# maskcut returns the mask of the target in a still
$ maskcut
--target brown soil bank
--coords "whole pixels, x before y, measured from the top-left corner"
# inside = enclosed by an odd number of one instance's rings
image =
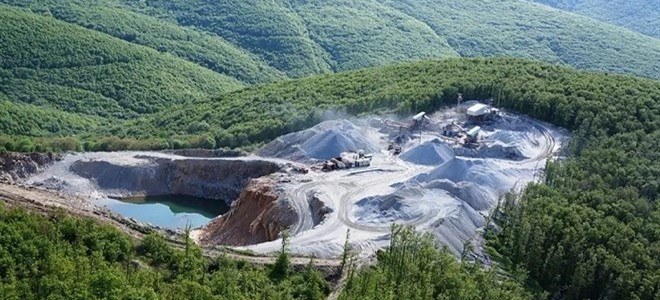
[[[10,152],[6,153],[0,153],[0,182],[5,183],[13,183],[17,180],[26,178],[31,175],[39,172],[52,163],[61,159],[60,154],[48,153],[19,153]]]
[[[158,157],[138,156],[140,163],[123,163],[101,160],[80,160],[71,164],[69,170],[79,176],[93,180],[100,189],[109,196],[118,197],[161,195],[183,195],[214,199],[222,199],[229,204],[238,197],[240,192],[247,183],[249,179],[261,177],[281,170],[278,164],[264,160],[200,159],[174,159]]]
[[[288,202],[281,199],[274,188],[275,184],[274,180],[267,178],[253,179],[240,194],[240,196],[233,205],[229,213],[213,220],[203,228],[203,232],[200,238],[201,243],[205,245],[214,245],[218,244],[236,246],[241,246],[276,240],[282,228],[286,228],[294,224],[298,220],[298,215]]]

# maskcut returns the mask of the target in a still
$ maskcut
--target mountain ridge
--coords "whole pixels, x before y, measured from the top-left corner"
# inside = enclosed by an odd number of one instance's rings
[[[314,1],[298,0],[272,2],[279,10],[277,18],[268,19],[268,1],[256,6],[243,4],[234,6],[234,0],[211,1],[207,0],[180,1],[176,0],[132,1],[125,0],[71,1],[49,0],[0,0],[0,11],[4,21],[0,26],[0,35],[5,42],[0,49],[0,92],[5,100],[22,105],[12,106],[13,110],[53,110],[65,119],[73,119],[76,115],[106,123],[98,130],[81,130],[68,121],[59,126],[12,129],[11,134],[43,137],[82,133],[83,139],[106,136],[137,139],[148,137],[142,127],[122,127],[126,120],[140,119],[189,104],[221,98],[229,104],[236,100],[224,97],[229,92],[249,86],[288,81],[291,77],[340,73],[368,66],[396,65],[403,62],[452,59],[462,56],[490,56],[520,57],[587,69],[660,78],[660,40],[571,13],[564,12],[541,4],[514,0],[444,1],[440,7],[430,0],[366,0],[358,3],[347,0]],[[243,129],[227,132],[234,140],[231,145],[248,145],[247,137],[256,135],[260,141],[272,136],[276,130],[286,130],[317,119],[307,111],[292,111],[292,103],[283,103],[282,99],[262,97],[247,110],[274,104],[279,111],[301,114],[294,123],[273,122],[272,129],[258,132]],[[225,129],[241,122],[234,111],[219,123],[205,120],[184,124],[185,117],[171,125],[177,129],[174,135],[205,142],[210,132],[218,145],[221,139],[208,129],[217,125]],[[232,43],[233,38],[221,35],[231,27],[241,35],[255,33],[251,40],[238,45]],[[303,37],[290,38],[287,34],[269,37],[269,33],[301,32]],[[273,64],[291,62],[296,70],[273,68]],[[242,18],[247,18],[251,23],[241,28]],[[274,60],[267,59],[268,55],[281,56]],[[163,147],[163,142],[149,147]],[[300,91],[302,98],[309,91]],[[214,114],[208,111],[199,114]]]
[[[296,77],[336,72],[409,61],[454,57],[509,56],[566,64],[585,69],[632,74],[660,79],[660,40],[620,27],[525,0],[491,0],[466,1],[450,0],[439,3],[429,0],[367,0],[358,2],[346,0],[315,1],[311,0],[279,0],[252,5],[241,1],[231,0],[212,1],[208,0],[157,0],[149,1],[101,0],[90,3],[79,0],[66,2],[58,0],[2,0],[1,2],[55,18],[163,52],[169,53],[247,84],[258,84]]]
[[[656,38],[660,38],[660,5],[657,1],[651,0],[551,0],[530,0],[532,1],[551,6],[559,9],[584,15],[598,20],[625,27],[630,29]]]

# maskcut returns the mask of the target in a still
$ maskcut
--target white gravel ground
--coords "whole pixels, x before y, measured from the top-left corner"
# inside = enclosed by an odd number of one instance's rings
[[[308,130],[281,137],[277,142],[267,145],[261,153],[270,153],[278,157],[308,161],[315,156],[306,156],[302,151],[294,154],[268,149],[274,146],[278,149],[291,149],[306,144],[306,138],[331,135],[337,139],[320,139],[329,143],[313,143],[322,149],[351,150],[347,145],[360,145],[368,149],[376,149],[372,166],[366,169],[342,170],[328,173],[314,172],[301,176],[312,182],[305,185],[305,192],[298,191],[291,200],[300,203],[299,207],[305,207],[307,192],[312,191],[334,211],[318,226],[304,224],[292,232],[291,249],[294,253],[319,257],[335,257],[341,254],[347,230],[350,230],[350,243],[364,258],[388,243],[388,232],[392,223],[415,225],[420,231],[430,232],[457,255],[461,253],[464,243],[474,237],[478,229],[484,226],[485,219],[501,195],[510,190],[523,188],[527,183],[537,179],[545,164],[567,139],[566,132],[534,120],[505,113],[502,118],[490,125],[483,126],[481,137],[486,145],[476,150],[458,147],[441,137],[438,130],[418,132],[403,136],[399,139],[406,142],[401,156],[395,156],[384,150],[392,139],[398,135],[399,128],[388,128],[377,118],[354,121],[349,125],[345,119],[337,123],[327,122]],[[434,122],[460,121],[460,115],[446,109],[431,116]],[[263,253],[278,251],[282,241],[274,241],[244,248]],[[284,186],[284,190],[300,188],[295,182]],[[350,131],[336,130],[333,124],[339,124]],[[341,145],[333,147],[334,141],[340,141]],[[431,128],[442,128],[437,124]]]
[[[307,130],[282,136],[264,147],[258,154],[271,160],[284,163],[289,162],[309,163],[334,157],[343,151],[362,149],[374,155],[371,167],[331,172],[312,171],[308,174],[295,175],[292,181],[278,186],[297,210],[300,220],[292,230],[291,251],[298,254],[327,258],[340,256],[348,229],[352,247],[358,250],[360,256],[367,257],[388,243],[389,227],[394,223],[415,225],[418,230],[431,233],[456,254],[461,253],[464,243],[474,237],[500,196],[511,189],[522,189],[527,183],[538,179],[547,159],[551,158],[567,140],[567,132],[544,123],[506,113],[499,121],[483,126],[481,136],[486,145],[477,150],[458,147],[439,134],[442,123],[461,120],[461,115],[449,110],[443,110],[430,116],[436,124],[429,125],[425,131],[408,133],[387,126],[380,118],[328,121]],[[147,152],[119,152],[70,155],[41,174],[28,180],[28,184],[39,184],[89,198],[104,198],[89,180],[71,174],[69,167],[75,161],[92,159],[132,165],[148,163],[141,155],[164,157],[175,159],[183,158],[172,155]],[[332,210],[322,223],[314,225],[307,197],[312,192]],[[280,240],[244,247],[263,254],[278,251],[282,243]],[[403,142],[403,154],[397,157],[385,150],[393,139]],[[254,157],[239,158],[248,160]]]

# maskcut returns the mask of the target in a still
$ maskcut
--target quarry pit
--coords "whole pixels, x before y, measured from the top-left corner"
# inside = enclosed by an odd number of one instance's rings
[[[332,259],[341,255],[347,233],[350,229],[349,245],[362,257],[367,257],[388,244],[391,223],[413,225],[421,232],[428,232],[455,254],[460,255],[465,244],[473,242],[485,225],[486,218],[504,193],[522,189],[528,183],[540,179],[547,160],[554,158],[569,137],[566,131],[527,117],[498,111],[495,118],[487,120],[470,120],[464,109],[446,108],[431,114],[416,115],[410,118],[374,117],[325,121],[309,129],[281,136],[253,154],[236,157],[195,157],[156,152],[110,152],[67,154],[39,173],[22,180],[21,184],[87,199],[93,205],[106,208],[138,222],[179,231],[188,226],[193,228],[192,237],[205,247],[227,246],[263,254],[275,253],[281,246],[281,233],[285,228],[290,236],[290,251],[298,255]],[[368,165],[330,171],[321,167],[342,153],[356,153],[354,157],[368,158]],[[161,197],[182,202],[175,206],[159,200],[149,201]],[[226,209],[210,210],[216,204],[226,205]],[[458,135],[447,131],[454,127],[460,128]],[[136,196],[144,207],[134,207]],[[162,219],[163,214],[173,215]]]

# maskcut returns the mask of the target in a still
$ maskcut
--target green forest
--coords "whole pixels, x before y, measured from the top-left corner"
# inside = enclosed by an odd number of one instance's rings
[[[590,18],[569,14],[525,1],[492,1],[488,0],[472,1],[447,1],[440,5],[434,0],[381,0],[384,2],[428,24],[440,35],[446,38],[448,42],[462,57],[499,56],[515,57],[569,65],[577,68],[639,75],[656,78],[659,71],[657,62],[651,61],[647,63],[636,62],[641,57],[653,57],[659,55],[660,40],[631,32],[620,32],[621,27],[611,26],[605,23],[595,22]],[[635,47],[648,42],[651,47],[647,49]]]
[[[59,150],[48,144],[50,139],[76,134],[77,147],[89,150],[155,149],[198,147],[206,148],[255,146],[268,141],[280,135],[312,126],[322,120],[327,111],[341,111],[351,114],[387,112],[408,113],[423,110],[431,110],[455,101],[456,93],[461,92],[470,98],[478,99],[495,98],[500,105],[573,130],[580,128],[586,119],[592,118],[595,109],[606,109],[610,118],[590,120],[589,128],[596,134],[609,134],[631,123],[628,117],[636,106],[626,105],[621,109],[613,109],[624,103],[641,103],[639,113],[644,116],[634,130],[654,128],[654,119],[657,114],[658,81],[619,75],[579,71],[572,68],[515,59],[492,58],[488,59],[453,59],[420,62],[318,76],[251,87],[209,98],[202,98],[168,106],[158,112],[125,120],[109,117],[53,112],[63,117],[52,126],[39,122],[25,122],[19,117],[36,108],[32,106],[10,104],[15,113],[8,114],[4,132],[8,141],[31,140],[34,148]],[[608,130],[596,130],[594,122],[607,122]],[[15,143],[0,144],[7,150],[17,150]],[[78,126],[78,119],[85,120],[91,126]]]
[[[454,258],[427,236],[415,234],[408,228],[393,228],[391,246],[379,252],[376,264],[362,269],[347,262],[348,276],[339,299],[660,299],[660,76],[660,40],[654,37],[654,10],[639,11],[633,22],[613,12],[610,6],[594,6],[604,1],[538,1],[588,16],[575,15],[527,1],[504,0],[456,1],[405,0],[329,1],[263,1],[255,4],[242,1],[4,0],[0,12],[0,152],[151,150],[190,148],[255,148],[281,135],[312,126],[332,115],[406,114],[436,109],[454,103],[458,92],[468,99],[492,99],[496,106],[567,128],[572,134],[564,157],[548,164],[542,181],[501,199],[485,233],[487,251],[497,263],[490,268]],[[0,299],[293,299],[323,299],[332,289],[312,263],[303,270],[291,270],[285,250],[274,266],[259,266],[225,257],[205,257],[197,246],[174,247],[157,234],[136,240],[110,226],[60,213],[43,215],[0,205]],[[626,26],[643,34],[588,18],[595,15],[610,23]]]
[[[310,263],[302,268],[292,268],[285,244],[274,264],[267,266],[255,265],[246,261],[225,256],[208,257],[189,240],[175,249],[163,236],[153,233],[138,241],[109,225],[102,225],[91,219],[69,216],[63,211],[45,215],[32,213],[20,208],[9,208],[0,203],[0,293],[3,299],[248,299],[326,299],[332,287],[310,258]],[[338,298],[342,299],[530,299],[531,295],[519,284],[496,273],[494,268],[486,272],[475,264],[457,261],[448,251],[436,248],[432,237],[418,235],[412,228],[400,227],[393,229],[392,245],[386,251],[379,253],[378,262],[374,267],[364,270],[355,268],[354,261],[348,260],[344,267],[347,275],[346,286]]]
[[[552,6],[560,9],[585,15],[601,21],[607,22],[625,27],[653,37],[660,38],[660,5],[654,0],[531,0],[536,2]]]
[[[0,37],[4,41],[0,51],[0,103],[4,108],[0,136],[0,150],[70,150],[58,141],[63,138],[73,138],[72,149],[99,150],[236,147],[257,145],[285,132],[301,129],[319,121],[327,108],[359,113],[378,108],[400,112],[413,109],[409,97],[435,97],[449,86],[460,87],[459,79],[473,85],[497,85],[504,74],[475,74],[455,68],[463,63],[456,59],[404,66],[391,63],[462,56],[514,56],[589,69],[659,77],[660,40],[527,2],[482,0],[478,3],[449,1],[440,6],[424,0],[396,1],[273,1],[250,5],[237,1],[121,1],[5,0],[0,5]],[[426,65],[440,68],[438,75],[427,76],[437,87],[423,84],[398,91],[387,84],[399,84],[396,73]],[[347,90],[341,93],[311,86],[336,82]],[[340,72],[337,77],[321,75],[298,83],[287,78]],[[342,80],[358,80],[365,87],[352,96],[351,84]],[[510,59],[487,59],[502,70]],[[353,72],[349,70],[385,64],[379,69]],[[525,66],[512,74],[528,74],[530,69]],[[263,122],[255,122],[264,112],[270,116]],[[417,70],[411,70],[411,75],[420,80]],[[389,77],[388,81],[376,77],[382,73]],[[514,76],[509,80],[521,82],[522,77]],[[561,73],[572,73],[573,69],[563,68]],[[303,84],[299,91],[292,86]],[[256,106],[245,101],[258,101]],[[379,96],[369,95],[373,89]]]
[[[0,95],[12,101],[74,113],[124,119],[155,112],[174,104],[218,94],[242,87],[240,83],[233,79],[164,53],[136,45],[50,18],[27,13],[0,5],[0,17],[3,21],[0,27],[0,38],[4,41],[0,51]]]
[[[429,0],[367,0],[359,1],[337,0],[325,1],[279,0],[250,3],[234,0],[159,0],[145,1],[111,0],[84,1],[40,0],[1,0],[7,6],[24,9],[29,12],[55,19],[117,39],[164,53],[247,84],[272,82],[286,77],[299,77],[378,66],[401,62],[452,57],[501,56],[533,59],[585,69],[624,73],[660,78],[657,62],[660,58],[660,41],[656,38],[589,18],[521,0],[442,1],[441,5]],[[626,11],[639,10],[626,16],[652,31],[656,28],[653,8],[643,9],[638,4],[629,4]],[[605,17],[617,14],[611,10],[613,5],[601,5],[594,0],[590,7],[605,7],[590,14]],[[616,1],[616,8],[623,1]],[[644,4],[647,0],[634,2]]]
[[[522,299],[532,299],[541,296],[525,290],[518,280],[508,275],[499,273],[497,268],[485,269],[478,264],[463,260],[459,261],[447,250],[438,247],[433,237],[429,235],[421,235],[415,232],[414,228],[409,227],[393,226],[391,240],[388,248],[377,253],[377,265],[356,271],[349,271],[347,282],[339,298],[348,300],[353,299],[393,300],[400,299],[503,299],[511,300]]]
[[[202,250],[189,241],[180,249],[174,248],[159,234],[151,234],[138,241],[109,225],[102,225],[91,219],[70,217],[64,211],[45,216],[15,208],[7,208],[0,202],[0,294],[3,299],[200,299],[325,299],[331,288],[311,260],[310,265],[299,271],[294,271],[288,263],[286,251],[281,255],[281,259],[271,266],[260,266],[222,256],[210,258],[202,255]]]
[[[37,14],[47,16],[116,38],[132,44],[144,46],[163,53],[168,53],[216,72],[236,79],[245,83],[257,83],[268,82],[281,79],[284,75],[244,50],[235,46],[219,36],[180,26],[159,18],[143,14],[123,6],[117,1],[84,1],[80,0],[70,1],[47,0],[35,1],[11,0],[13,1],[1,1],[16,7],[24,7]]]
[[[326,110],[341,110],[353,114],[393,111],[404,113],[432,109],[455,102],[456,92],[462,92],[469,100],[493,97],[496,105],[570,129],[573,133],[567,158],[548,165],[544,183],[530,186],[520,195],[504,199],[494,219],[501,229],[488,232],[488,249],[517,282],[542,295],[563,295],[572,299],[592,298],[653,299],[660,295],[660,213],[658,200],[660,185],[660,81],[603,73],[592,73],[559,66],[512,59],[451,59],[391,66],[277,83],[244,89],[211,99],[196,100],[107,130],[111,133],[141,142],[147,136],[168,146],[172,143],[186,143],[185,137],[210,147],[244,145],[265,142],[280,134],[307,127],[319,121]],[[381,281],[389,280],[386,270],[392,266],[383,265],[381,270],[372,270],[356,277],[356,284],[365,288],[352,294],[366,293]],[[102,142],[105,147],[133,147],[130,140],[115,139],[84,143],[85,148]],[[183,140],[177,141],[167,136],[180,136]],[[473,276],[492,276],[484,272]]]

